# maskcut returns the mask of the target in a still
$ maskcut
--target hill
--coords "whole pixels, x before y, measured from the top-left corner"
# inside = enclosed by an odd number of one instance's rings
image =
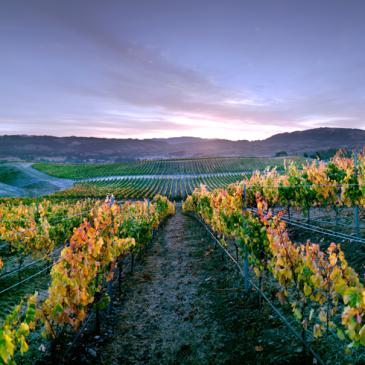
[[[207,139],[191,137],[179,137],[163,139],[118,139],[75,137],[34,136],[18,135],[8,135],[0,136],[0,159],[13,159],[46,161],[44,160],[77,162],[84,161],[95,162],[128,161],[142,159],[156,159],[227,156],[273,156],[279,152],[284,151],[290,154],[301,154],[340,148],[351,148],[363,145],[365,140],[365,131],[360,129],[338,128],[319,128],[303,131],[277,134],[264,140],[252,141],[245,140],[235,141],[220,139]]]
[[[35,197],[51,193],[72,186],[73,181],[64,179],[58,179],[45,174],[32,168],[29,163],[15,163],[11,164],[5,163],[0,163],[0,197]]]

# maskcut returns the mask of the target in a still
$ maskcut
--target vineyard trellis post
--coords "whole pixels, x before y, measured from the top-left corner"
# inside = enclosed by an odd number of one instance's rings
[[[109,298],[108,311],[109,315],[111,313],[112,309],[112,299],[111,301],[113,290],[113,281],[111,280],[110,279],[107,285],[107,290]],[[111,195],[109,203],[109,206],[112,207],[115,201],[114,195]]]
[[[100,317],[100,304],[102,296],[99,290],[98,291],[99,281],[99,273],[97,273],[95,279],[95,285],[97,289],[96,293],[95,294],[95,329],[96,335],[100,335],[101,330]]]
[[[246,292],[248,292],[250,289],[249,267],[248,254],[247,250],[245,247],[244,252],[244,268],[243,266],[244,272],[244,287]],[[243,215],[246,210],[247,208],[247,191],[246,184],[244,184],[243,189]]]
[[[359,207],[357,203],[354,208],[354,226],[355,234],[356,236],[360,236],[359,219]],[[356,180],[357,182],[358,174],[358,159],[357,148],[355,148],[354,151],[354,172],[355,174]]]

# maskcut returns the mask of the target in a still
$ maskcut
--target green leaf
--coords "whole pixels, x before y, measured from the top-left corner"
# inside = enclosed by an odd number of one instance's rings
[[[365,325],[360,329],[359,334],[360,338],[359,336],[360,343],[364,346],[365,346]]]
[[[355,288],[347,288],[345,292],[343,297],[344,301],[345,304],[349,304],[352,307],[356,307],[361,304],[362,297],[361,292],[359,289]]]
[[[61,304],[59,303],[58,302],[54,308],[53,307],[52,315],[54,316],[58,314],[59,313],[63,312],[64,309],[63,308]]]
[[[294,315],[296,319],[300,320],[302,319],[302,315],[301,311],[297,308],[296,307],[293,311]]]
[[[342,341],[345,340],[345,336],[343,331],[341,329],[337,329],[337,334],[338,338]]]

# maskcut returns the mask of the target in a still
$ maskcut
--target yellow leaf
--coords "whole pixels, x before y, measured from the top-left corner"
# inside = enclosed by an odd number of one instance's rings
[[[81,322],[82,321],[85,319],[86,315],[85,311],[84,310],[80,310],[79,315],[78,313],[78,318]]]
[[[23,322],[22,322],[20,326],[18,332],[19,330],[19,333],[26,335],[30,334],[29,333],[29,327],[27,323]]]
[[[4,333],[3,335],[3,339],[5,343],[5,349],[6,349],[5,353],[2,353],[1,355],[5,363],[9,363],[8,362],[9,357],[13,357],[15,348],[15,346],[13,342],[13,339],[8,335]]]
[[[334,283],[334,290],[338,293],[342,295],[343,295],[347,287],[346,281],[344,279],[340,278],[338,278]],[[365,300],[364,303],[365,305]]]
[[[315,338],[316,338],[320,337],[322,333],[321,332],[321,325],[317,324],[315,324],[313,330],[313,334]]]
[[[329,261],[331,265],[331,266],[335,266],[337,262],[337,255],[335,253],[331,253],[329,257]]]
[[[29,347],[26,341],[25,340],[25,339],[22,335],[22,338],[20,340],[20,352],[23,353],[27,352]]]
[[[261,274],[259,269],[256,267],[254,267],[254,271],[257,277],[260,277]]]
[[[312,293],[312,290],[310,286],[306,284],[304,286],[304,293],[307,297],[308,296]]]
[[[327,315],[325,311],[323,310],[321,310],[319,314],[319,318],[321,322],[326,322],[327,320]]]

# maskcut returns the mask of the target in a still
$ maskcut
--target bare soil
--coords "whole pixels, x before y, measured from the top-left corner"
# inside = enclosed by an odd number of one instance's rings
[[[303,354],[302,348],[292,337],[284,325],[265,306],[259,310],[257,293],[244,294],[242,281],[231,263],[222,257],[222,252],[207,239],[204,229],[192,218],[184,215],[178,210],[176,216],[170,218],[165,226],[159,232],[155,240],[135,269],[133,274],[125,275],[121,296],[115,287],[112,313],[103,318],[102,333],[100,337],[94,334],[91,327],[76,348],[63,362],[70,364],[244,364],[312,364],[312,360]]]

